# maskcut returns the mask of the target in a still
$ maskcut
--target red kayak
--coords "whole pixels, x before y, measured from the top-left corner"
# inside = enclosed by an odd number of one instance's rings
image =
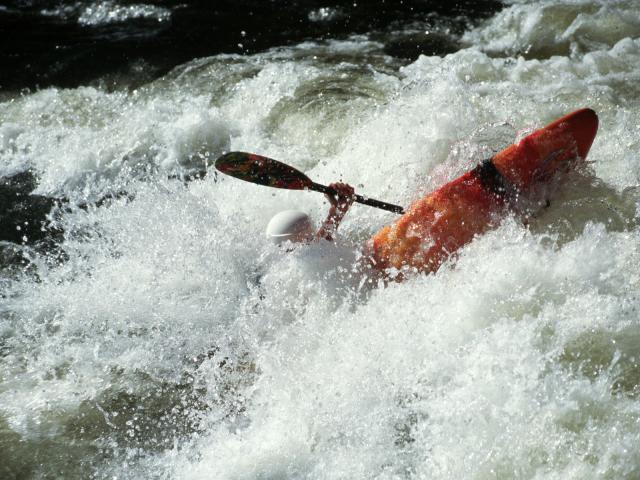
[[[392,267],[400,270],[435,271],[450,255],[469,242],[477,235],[497,226],[519,197],[527,197],[533,190],[549,181],[558,173],[572,168],[580,161],[585,159],[597,132],[598,120],[596,113],[590,109],[581,109],[567,115],[532,133],[498,153],[472,170],[413,203],[404,215],[395,222],[376,233],[368,243],[368,253],[375,267],[382,270]]]

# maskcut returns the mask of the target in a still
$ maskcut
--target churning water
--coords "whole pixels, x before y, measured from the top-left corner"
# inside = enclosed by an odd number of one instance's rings
[[[339,479],[511,479],[640,478],[640,44],[640,7],[636,0],[547,0],[509,3],[487,20],[471,24],[456,40],[462,48],[452,54],[405,60],[389,54],[383,36],[365,35],[330,41],[309,41],[250,55],[217,55],[184,63],[163,77],[135,88],[45,88],[31,93],[5,94],[0,105],[0,176],[33,172],[37,197],[65,199],[51,206],[46,232],[19,224],[15,241],[0,242],[0,475],[4,478]],[[347,181],[363,194],[404,205],[490,156],[519,136],[581,106],[597,110],[601,124],[587,164],[558,191],[550,206],[525,222],[508,217],[499,228],[474,240],[434,275],[417,275],[399,284],[369,285],[353,271],[360,244],[395,216],[357,204],[348,214],[335,245],[312,245],[283,254],[263,237],[270,215],[289,207],[308,211],[319,223],[328,209],[320,194],[268,189],[213,174],[188,182],[187,177],[230,149],[252,151],[294,164],[318,182]],[[390,35],[445,35],[447,28],[425,13],[425,20],[386,33]],[[308,12],[313,18],[341,14],[328,8]],[[144,15],[168,13],[149,7]]]

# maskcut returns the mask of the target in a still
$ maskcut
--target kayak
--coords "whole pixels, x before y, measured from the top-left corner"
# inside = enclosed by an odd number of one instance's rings
[[[529,197],[538,188],[552,181],[558,173],[567,171],[586,158],[598,129],[598,117],[592,109],[582,109],[571,113],[526,136],[464,174],[413,203],[398,220],[377,232],[368,242],[367,253],[373,266],[379,270],[394,269],[433,272],[451,255],[478,235],[496,227],[509,211],[514,211],[520,199]]]

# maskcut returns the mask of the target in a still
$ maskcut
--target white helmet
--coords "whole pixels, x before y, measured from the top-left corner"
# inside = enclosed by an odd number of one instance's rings
[[[278,213],[269,221],[266,231],[266,236],[271,239],[274,243],[279,244],[285,241],[302,242],[310,240],[314,233],[314,227],[308,215],[303,212],[294,210],[287,210]]]

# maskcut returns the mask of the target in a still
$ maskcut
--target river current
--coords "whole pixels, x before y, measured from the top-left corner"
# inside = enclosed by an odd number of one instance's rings
[[[374,33],[359,32],[328,40],[309,39],[246,54],[228,53],[191,59],[152,80],[93,81],[77,86],[3,91],[0,106],[0,176],[29,183],[31,217],[4,234],[0,247],[0,470],[1,478],[332,479],[640,479],[640,4],[635,0],[544,0],[507,2],[485,19],[472,19],[459,31],[450,20],[428,14]],[[282,252],[263,236],[271,215],[291,207],[308,212],[319,225],[328,207],[320,193],[268,189],[209,172],[202,178],[190,178],[227,150],[251,151],[285,161],[322,183],[344,180],[364,195],[405,206],[536,128],[582,106],[595,109],[601,124],[587,162],[554,195],[550,205],[526,221],[510,216],[497,229],[475,239],[434,274],[411,276],[401,283],[371,285],[353,271],[361,243],[396,216],[355,204],[340,227],[338,241]],[[131,10],[106,1],[106,11],[76,13],[85,22],[107,22],[110,13],[169,21],[172,10],[156,6]],[[450,51],[407,58],[388,46],[431,36],[456,46]],[[318,22],[344,15],[340,9],[312,8],[304,17]]]

